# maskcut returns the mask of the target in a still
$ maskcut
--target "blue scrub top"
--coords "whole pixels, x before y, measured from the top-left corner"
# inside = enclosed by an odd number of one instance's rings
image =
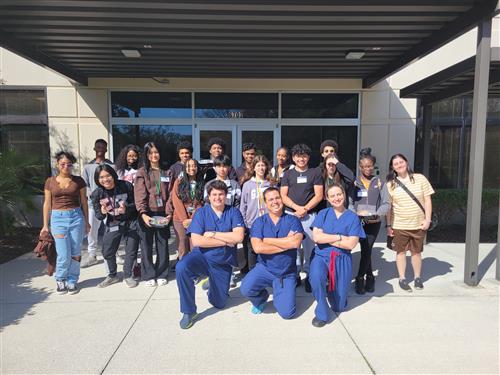
[[[358,216],[350,210],[345,210],[343,214],[338,218],[336,216],[333,208],[330,207],[322,210],[319,212],[314,221],[311,228],[317,228],[322,229],[325,234],[339,234],[345,236],[357,236],[360,238],[365,238],[366,236]],[[316,255],[324,256],[328,256],[332,250],[345,251],[327,243],[325,244],[316,244],[314,251]]]
[[[232,232],[233,228],[244,227],[244,221],[239,209],[226,205],[220,219],[209,204],[205,204],[202,208],[198,209],[194,215],[192,221],[187,230],[187,234],[195,233],[201,235],[208,231],[223,232]],[[236,247],[223,246],[219,247],[212,247],[208,248],[200,247],[195,247],[194,249],[198,248],[202,253],[212,261],[220,264],[227,263],[237,267],[236,251]]]
[[[304,235],[303,228],[299,219],[296,216],[283,213],[276,225],[273,222],[268,213],[258,218],[253,222],[249,236],[261,239],[266,238],[282,238],[287,236],[290,230]],[[258,262],[262,264],[273,274],[277,276],[283,276],[291,273],[295,273],[297,268],[296,264],[297,248],[292,248],[281,253],[271,254],[258,254]]]

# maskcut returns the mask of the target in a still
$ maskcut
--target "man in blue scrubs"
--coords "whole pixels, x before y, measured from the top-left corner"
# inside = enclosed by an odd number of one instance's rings
[[[209,276],[210,280],[208,295],[209,302],[216,308],[221,309],[226,306],[232,270],[232,266],[236,266],[236,244],[241,243],[244,236],[244,221],[238,209],[230,206],[225,205],[227,190],[226,184],[222,181],[214,181],[207,189],[209,203],[197,210],[187,231],[191,237],[193,245],[193,250],[182,258],[176,266],[176,275],[180,298],[180,309],[183,314],[180,324],[181,329],[188,329],[193,325],[196,317],[195,290],[194,280],[199,277]]]
[[[265,288],[273,286],[273,303],[279,315],[285,319],[291,319],[296,313],[296,302],[295,293],[297,268],[296,263],[297,249],[300,245],[303,238],[303,229],[300,220],[295,216],[284,213],[283,204],[279,190],[273,186],[264,191],[264,200],[269,213],[257,218],[252,225],[250,236],[253,249],[258,255],[258,264],[244,277],[240,289],[242,294],[252,302],[252,313],[259,314],[264,310],[269,294]]]

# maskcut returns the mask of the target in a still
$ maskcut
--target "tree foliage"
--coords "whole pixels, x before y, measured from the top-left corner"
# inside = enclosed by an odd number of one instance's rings
[[[16,216],[20,216],[26,218],[24,210],[34,210],[33,196],[43,192],[42,188],[43,180],[41,176],[44,167],[28,156],[19,154],[13,151],[0,152],[0,237],[10,232],[13,228],[16,220]]]

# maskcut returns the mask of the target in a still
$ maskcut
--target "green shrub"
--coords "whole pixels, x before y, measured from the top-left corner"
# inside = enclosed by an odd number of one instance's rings
[[[34,209],[33,196],[42,192],[41,186],[43,182],[39,172],[45,168],[31,159],[11,151],[0,152],[0,236],[4,235],[12,231],[15,221],[16,212],[24,217],[23,207],[28,210]]]
[[[455,224],[465,224],[467,212],[467,189],[438,189],[432,197],[433,211],[437,213],[439,220],[439,226],[447,226]],[[498,218],[499,197],[500,191],[499,189],[483,189],[482,196],[482,225],[484,219],[490,217],[496,217],[498,221]]]

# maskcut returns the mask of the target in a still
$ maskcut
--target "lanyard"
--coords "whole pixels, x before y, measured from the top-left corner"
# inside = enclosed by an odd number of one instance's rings
[[[161,174],[159,169],[158,171],[159,179],[156,179],[156,175],[154,171],[151,172],[153,177],[153,180],[155,184],[156,188],[156,194],[157,196],[161,196]]]
[[[264,209],[264,205],[263,194],[262,189],[263,181],[256,181],[257,194],[258,202],[258,209],[259,217],[263,215],[265,210]]]
[[[192,181],[191,183],[190,181],[190,197],[192,201],[194,201],[195,195],[196,185],[196,181]]]

